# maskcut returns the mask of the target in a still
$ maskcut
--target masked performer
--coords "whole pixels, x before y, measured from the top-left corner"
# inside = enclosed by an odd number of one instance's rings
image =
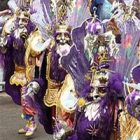
[[[40,105],[43,111],[43,116],[40,121],[44,126],[45,129],[47,133],[52,133],[51,131],[53,128],[54,135],[54,139],[58,138],[60,139],[63,134],[73,126],[73,115],[71,111],[66,110],[62,109],[58,99],[61,94],[67,86],[72,84],[73,85],[69,87],[68,91],[74,92],[74,85],[71,83],[67,83],[72,81],[66,70],[62,68],[61,63],[61,58],[69,53],[72,44],[71,35],[71,26],[67,25],[66,23],[67,15],[67,1],[60,1],[56,4],[60,6],[58,9],[58,13],[57,17],[58,19],[55,25],[49,26],[49,25],[46,27],[48,35],[48,36],[51,35],[53,39],[51,46],[47,49],[44,49],[44,53],[42,53],[42,54],[44,58],[42,64],[42,70],[46,69],[45,75],[44,77],[42,76],[41,79],[48,82],[46,84],[45,81],[43,87],[39,79],[35,79],[31,82],[29,83],[28,90],[31,89],[31,91],[35,90],[40,87],[40,90],[45,89],[44,91],[45,93],[43,97],[43,101],[46,106],[45,108],[48,110],[43,110],[43,106],[41,102],[40,101]],[[31,41],[29,45],[30,46],[35,49],[35,43],[33,46],[33,42],[38,39],[36,39],[38,35],[37,31],[36,33],[37,34],[32,36]],[[36,95],[38,100],[42,97],[43,91],[40,95],[40,92]],[[46,115],[50,121],[50,122],[43,120],[43,119]],[[67,77],[68,81],[66,80],[65,81],[65,77]],[[60,123],[58,127],[58,124],[61,120],[61,125]],[[65,129],[61,126],[64,125]],[[71,6],[69,2],[68,6]],[[50,128],[47,126],[51,126]]]
[[[109,33],[99,33],[99,30],[102,28],[99,21],[95,20],[91,26],[91,28],[95,26],[94,31],[88,26],[89,31],[93,31],[93,33],[85,37],[87,42],[88,43],[84,44],[91,49],[91,57],[94,61],[90,61],[86,57],[84,50],[84,45],[81,40],[83,39],[86,34],[85,29],[85,21],[81,27],[75,28],[73,31],[73,36],[76,47],[74,45],[73,47],[68,55],[62,58],[62,64],[65,69],[69,72],[74,80],[75,89],[79,96],[78,105],[76,112],[75,134],[67,139],[75,140],[79,139],[84,140],[89,139],[94,140],[110,140],[117,139],[117,113],[119,109],[118,104],[118,97],[122,95],[122,81],[119,74],[112,73],[109,68],[109,64],[110,60],[109,59],[113,52],[111,46],[117,49],[117,46],[112,43],[107,43],[113,39],[113,34],[111,40]],[[77,34],[80,30],[83,34]],[[85,77],[85,75],[89,80],[88,82]],[[89,74],[85,74],[88,72],[89,70]],[[93,41],[89,43],[88,41]],[[116,81],[115,83],[112,81]],[[87,32],[90,33],[92,32]],[[80,39],[79,36],[80,35]]]
[[[81,59],[79,59],[79,63],[75,64],[74,67],[77,65],[83,66],[84,73],[85,73],[89,70],[86,66],[86,65],[90,66],[89,65],[84,55],[84,46],[83,48],[81,47],[82,51],[81,53],[81,50],[76,50],[76,47],[72,47],[71,34],[71,27],[67,25],[65,21],[66,21],[67,17],[65,14],[65,6],[70,2],[64,1],[60,1],[54,5],[58,5],[60,8],[57,12],[62,16],[57,16],[57,23],[54,27],[53,33],[49,31],[51,31],[52,27],[47,26],[47,28],[49,35],[54,37],[54,44],[49,53],[45,54],[44,53],[44,57],[45,59],[47,54],[47,64],[46,76],[45,76],[48,83],[44,86],[41,85],[41,81],[35,79],[28,85],[32,84],[28,88],[32,90],[30,91],[35,91],[40,85],[40,90],[44,89],[42,88],[48,89],[44,92],[47,93],[40,98],[42,98],[40,101],[40,106],[42,105],[43,114],[41,114],[41,121],[47,133],[48,131],[48,126],[51,126],[51,119],[49,114],[50,123],[49,124],[47,120],[43,119],[51,112],[45,112],[44,105],[41,104],[42,100],[43,100],[46,106],[52,108],[50,108],[52,112],[51,115],[52,115],[55,122],[54,132],[55,136],[54,139],[61,139],[61,136],[66,132],[70,130],[73,122],[71,118],[70,119],[71,115],[75,109],[75,107],[77,100],[77,95],[75,92],[75,87],[76,85],[76,89],[81,90],[78,84],[73,85],[73,81],[74,77],[71,78],[71,77],[63,67],[62,63],[62,59],[66,56],[71,52],[75,56],[79,56],[79,58],[84,58],[84,61],[81,61]],[[75,72],[73,71],[74,76],[78,75],[79,76],[78,83],[82,83],[84,81],[81,81],[81,77],[85,76],[79,70]],[[43,92],[39,91],[39,92],[35,97],[37,96],[38,101]],[[73,60],[73,55],[69,55],[72,56],[66,60]],[[42,66],[45,64],[43,61]],[[37,38],[33,38],[34,41]],[[44,70],[43,66],[41,69]],[[55,11],[55,9],[52,10]],[[62,8],[63,12],[61,10]],[[69,17],[68,20],[69,22]]]
[[[125,101],[125,109],[120,115],[120,126],[121,138],[122,140],[129,139],[129,138],[133,140],[139,140],[140,138],[139,131],[140,133],[139,125],[140,127],[140,106],[139,108],[140,102],[140,96],[139,92],[140,90],[139,86],[140,80],[138,74],[139,76],[139,69],[140,67],[139,62],[131,71],[131,79],[130,83],[128,83],[128,79],[125,79],[124,83],[126,88],[125,89],[126,98]],[[140,40],[138,43],[138,57],[140,60]]]
[[[18,7],[17,8],[16,1],[15,0],[12,0],[8,1],[1,1],[1,8],[5,8],[4,7],[6,8],[1,11],[0,9],[0,32],[2,32],[3,27],[7,19],[11,17],[12,14],[14,14]]]
[[[92,105],[89,107],[95,106],[96,102],[92,104],[92,101],[86,95],[80,94],[85,88],[85,75],[88,71],[90,69],[90,65],[93,64],[94,59],[91,64],[90,64],[85,56],[84,51],[83,41],[85,36],[86,36],[85,23],[83,24],[81,28],[78,28],[73,31],[73,39],[75,43],[71,48],[69,33],[70,31],[67,25],[63,24],[63,19],[59,18],[61,22],[56,26],[54,31],[55,39],[55,44],[51,51],[47,56],[47,74],[45,77],[48,82],[47,86],[42,86],[47,90],[45,96],[43,96],[44,103],[49,107],[51,107],[52,115],[55,120],[55,135],[54,139],[61,139],[61,137],[67,129],[61,129],[66,127],[65,123],[62,122],[66,119],[63,119],[63,109],[66,113],[72,107],[74,108],[76,103],[72,104],[72,106],[68,106],[64,100],[68,98],[63,98],[67,93],[71,92],[72,94],[67,95],[71,95],[76,91],[80,97],[85,97],[85,102],[90,105],[90,100]],[[113,77],[111,81],[117,81],[115,84],[119,85],[119,89],[115,89],[113,83],[111,87],[107,91],[103,92],[106,96],[99,97],[99,103],[101,106],[101,101],[106,103],[107,108],[104,115],[99,118],[104,122],[108,119],[103,119],[105,115],[111,117],[108,121],[109,126],[106,135],[105,133],[105,129],[107,125],[104,127],[99,125],[100,132],[99,136],[97,134],[99,131],[95,131],[95,132],[95,136],[91,131],[97,129],[98,125],[102,123],[96,124],[99,120],[94,115],[95,112],[93,110],[93,116],[85,112],[86,108],[83,112],[85,113],[77,113],[76,111],[76,119],[81,114],[81,118],[76,122],[75,130],[76,128],[77,132],[72,138],[79,139],[85,138],[80,134],[84,133],[87,139],[101,139],[105,138],[107,139],[116,134],[114,134],[112,129],[116,126],[117,119],[116,115],[117,109],[116,105],[118,101],[117,100],[118,96],[116,92],[121,93],[122,88],[120,76],[111,76]],[[102,62],[106,62],[108,58],[107,52],[111,49],[108,46],[108,42],[111,38],[109,37],[113,34],[102,35],[98,36],[98,28],[94,33],[96,36],[95,37],[97,45],[95,49],[90,52],[95,52],[97,60]],[[105,64],[102,71],[98,70],[99,76],[96,81],[98,81],[99,86],[103,84],[102,90],[109,86],[108,85],[109,78],[108,73],[108,64],[104,63],[100,63],[98,66]],[[65,86],[62,85],[64,81],[64,85],[69,81],[71,82],[74,81],[74,88],[70,89],[64,95],[62,90]],[[40,86],[42,90],[41,82],[38,81],[38,85],[36,82],[31,82],[31,86],[29,86],[29,90],[31,87],[31,91],[34,91]],[[42,118],[46,132],[48,132],[48,121],[45,122],[45,114],[49,114],[51,112],[43,112]],[[89,123],[88,131],[84,127],[82,131],[79,129],[86,125],[81,126],[83,121],[80,119],[82,118],[86,118],[88,125]],[[98,108],[98,106],[96,111],[100,114],[104,110],[100,111],[103,107]],[[71,74],[73,80],[72,80],[66,76],[67,72]],[[112,94],[112,88],[116,91],[113,99]],[[106,78],[101,77],[102,81],[99,84],[100,78],[100,74],[102,77],[102,73]],[[87,81],[89,89],[91,89],[90,82]],[[95,123],[90,129],[90,123]],[[71,101],[77,100],[76,98],[72,98]],[[90,94],[91,90],[88,91],[92,98],[92,93]],[[61,109],[58,113],[59,106],[60,105]],[[99,26],[101,27],[100,22],[98,22]],[[101,42],[97,43],[101,38]],[[39,96],[40,91],[36,96]],[[69,80],[65,81],[64,78]],[[106,40],[107,38],[107,42],[103,42]],[[115,54],[111,52],[111,55]],[[65,139],[67,136],[64,135]],[[116,101],[113,103],[114,99]],[[66,15],[63,12],[61,13]],[[64,8],[62,4],[62,8]],[[37,81],[36,79],[33,81]],[[82,115],[86,114],[86,116]],[[47,28],[50,29],[52,28]],[[94,82],[94,77],[93,80]],[[65,100],[68,101],[70,100]],[[116,128],[115,131],[116,133]]]
[[[114,3],[117,11],[115,13],[113,17],[114,17],[118,25],[121,35],[121,43],[119,49],[120,49],[119,54],[119,58],[116,62],[116,71],[118,71],[126,78],[124,78],[126,83],[127,89],[128,89],[125,95],[126,97],[125,102],[125,106],[124,110],[120,115],[120,133],[121,139],[139,139],[139,128],[138,130],[139,124],[138,117],[139,117],[138,113],[139,103],[138,99],[139,99],[138,91],[139,91],[138,85],[139,81],[138,74],[139,65],[137,65],[138,60],[139,61],[137,56],[136,55],[138,51],[137,48],[137,43],[139,40],[140,31],[139,30],[139,19],[135,16],[137,16],[136,12],[138,7],[136,5],[132,5],[134,1],[123,1],[123,3]],[[128,79],[130,79],[130,84],[128,83]],[[132,71],[132,67],[134,67],[133,69]],[[132,72],[130,75],[130,71]],[[129,43],[129,48],[128,46]]]
[[[8,21],[6,21],[14,25],[14,31],[9,30],[12,29],[6,23],[3,30],[3,35],[1,38],[0,44],[1,48],[1,52],[3,53],[4,70],[5,88],[6,93],[10,95],[15,103],[22,106],[22,113],[21,117],[27,120],[27,123],[25,127],[21,128],[18,132],[20,134],[24,134],[28,137],[33,135],[37,127],[36,123],[34,119],[34,115],[36,114],[36,110],[33,108],[29,107],[29,106],[25,99],[26,93],[27,92],[25,86],[28,82],[34,78],[34,69],[36,61],[35,54],[31,53],[31,49],[29,48],[27,44],[28,44],[27,39],[32,32],[35,31],[36,27],[34,23],[31,20],[31,18],[30,11],[24,7],[20,7],[20,9],[13,15],[14,19],[12,23]]]

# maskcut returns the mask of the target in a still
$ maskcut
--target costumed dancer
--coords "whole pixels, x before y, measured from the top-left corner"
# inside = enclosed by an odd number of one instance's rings
[[[138,4],[134,4],[136,2],[131,0],[129,1],[124,0],[123,2],[119,3],[120,2],[116,2],[113,4],[114,10],[115,8],[113,18],[115,18],[117,24],[121,35],[121,43],[119,47],[120,51],[119,52],[118,58],[116,62],[116,71],[118,71],[123,77],[124,75],[125,84],[127,88],[127,91],[124,87],[125,94],[123,95],[127,98],[125,98],[124,106],[124,110],[120,115],[120,120],[119,118],[120,124],[120,136],[122,140],[129,139],[137,140],[140,138],[138,132],[139,134],[139,113],[138,108],[139,100],[138,102],[139,96],[138,92],[139,90],[138,86],[139,80],[138,76],[139,62],[138,58],[136,55],[138,51],[137,48],[137,44],[139,41],[140,32],[139,25],[140,24],[138,14]],[[128,83],[129,81],[130,78],[130,83]],[[134,67],[133,69],[131,68]],[[130,73],[131,70],[131,75]]]
[[[139,67],[140,69],[139,61],[138,63],[132,70],[130,74],[131,78],[130,84],[129,82],[128,84],[128,79],[125,78],[124,84],[125,86],[125,92],[126,96],[125,101],[125,109],[120,115],[120,120],[119,118],[120,124],[120,129],[121,139],[124,140],[129,138],[133,140],[139,140],[140,138],[140,128],[139,130],[140,124],[140,111],[139,107],[140,103],[140,96],[139,92],[140,90],[139,85],[140,81],[139,76]],[[140,60],[140,40],[138,43],[138,57]]]
[[[77,98],[75,95],[75,91],[72,78],[71,77],[63,67],[62,68],[61,61],[62,57],[68,54],[70,50],[72,45],[71,34],[71,26],[68,25],[69,23],[76,26],[77,23],[79,26],[81,21],[82,23],[82,19],[86,19],[88,14],[88,12],[81,18],[81,14],[77,15],[79,13],[78,12],[77,8],[80,9],[84,9],[87,2],[83,1],[81,2],[84,3],[80,8],[76,7],[72,15],[75,20],[75,24],[74,25],[74,21],[70,20],[68,15],[67,14],[68,9],[70,9],[70,13],[72,13],[73,7],[75,4],[75,1],[61,1],[61,0],[56,3],[55,1],[52,1],[51,6],[53,8],[52,12],[56,12],[56,16],[54,22],[50,22],[51,26],[47,25],[46,30],[47,28],[47,33],[50,38],[53,38],[54,41],[52,41],[53,47],[51,45],[49,52],[48,49],[44,51],[44,55],[45,61],[47,57],[47,61],[45,66],[44,67],[45,62],[43,60],[42,67],[42,71],[46,66],[46,74],[45,76],[48,83],[42,87],[41,82],[38,81],[40,80],[34,79],[33,82],[35,85],[35,80],[39,85],[41,91],[45,86],[45,94],[42,93],[44,92],[39,91],[37,95],[35,95],[35,99],[40,100],[40,105],[43,111],[40,118],[40,122],[43,124],[46,131],[48,134],[48,129],[51,130],[49,127],[52,122],[54,122],[53,126],[54,134],[54,139],[61,139],[61,136],[66,132],[70,130],[73,125],[73,112],[75,108],[75,104],[77,100]],[[70,101],[69,97],[70,98],[74,99],[69,105]],[[47,110],[44,109],[44,102],[46,106]],[[48,15],[48,10],[44,12],[46,13],[44,14]],[[30,88],[36,88],[32,86],[31,86]],[[52,118],[53,116],[53,121],[51,117],[50,119],[50,114]],[[76,19],[79,15],[80,18]],[[76,3],[77,7],[79,3]],[[49,107],[51,109],[51,113],[49,109]],[[50,120],[50,123],[48,123],[48,120]],[[41,103],[42,100],[43,103]],[[87,6],[86,9],[87,11]],[[49,22],[49,17],[48,20]],[[43,94],[43,99],[42,97]],[[46,118],[48,117],[49,119]]]
[[[112,57],[116,58],[119,50],[116,43],[115,37],[111,31],[107,31],[104,33],[101,32],[103,27],[100,21],[95,17],[86,21],[79,27],[74,29],[72,33],[73,40],[74,44],[71,49],[70,53],[61,59],[62,66],[69,72],[73,79],[76,92],[78,95],[79,99],[77,104],[76,115],[75,128],[74,126],[75,134],[67,139],[73,140],[78,140],[76,139],[84,140],[88,140],[86,139],[93,140],[115,140],[119,137],[118,134],[118,113],[122,108],[122,106],[119,106],[119,100],[118,98],[123,96],[122,93],[123,88],[122,79],[120,75],[109,69],[111,61],[112,61]]]
[[[7,0],[7,4],[4,0],[4,4],[8,5],[6,6],[7,8],[2,11],[0,11],[0,34],[2,31],[3,27],[5,23],[8,19],[9,17],[10,19],[11,15],[15,13],[15,12],[18,8],[16,4],[16,0],[9,0],[8,2]],[[4,7],[4,5],[1,5],[1,7]],[[3,2],[0,3],[3,4]]]
[[[27,39],[31,34],[33,32],[37,29],[36,28],[35,24],[31,21],[31,15],[28,7],[29,2],[24,2],[24,0],[21,6],[21,1],[18,3],[20,4],[18,8],[19,10],[15,12],[15,14],[6,22],[4,26],[0,44],[1,48],[1,51],[3,54],[4,71],[5,89],[6,93],[10,95],[15,103],[22,106],[22,113],[21,117],[27,120],[27,123],[23,128],[19,129],[18,133],[21,134],[25,134],[26,137],[31,136],[34,134],[37,127],[34,117],[36,113],[36,112],[35,108],[31,108],[25,98],[27,92],[26,88],[26,84],[34,78],[34,68],[36,64],[36,58],[34,52],[31,51],[30,46],[27,45],[28,43]],[[11,26],[10,27],[7,25],[12,25],[12,27],[14,27],[15,28],[11,30]],[[9,23],[11,24],[6,24]]]
[[[67,83],[72,81],[71,79],[68,81],[65,80],[65,77],[69,77],[68,73],[62,68],[61,63],[61,58],[69,53],[72,44],[71,35],[71,31],[72,27],[66,24],[67,14],[67,8],[72,8],[74,3],[75,1],[67,4],[67,1],[63,2],[64,1],[60,1],[57,3],[53,3],[59,7],[58,10],[57,19],[55,25],[49,26],[49,24],[46,28],[49,36],[51,35],[54,41],[52,41],[52,45],[50,50],[44,50],[44,57],[45,61],[47,58],[46,67],[46,74],[45,76],[47,81],[46,85],[43,86],[46,87],[44,98],[43,96],[44,103],[47,109],[47,107],[51,109],[51,112],[45,112],[41,115],[45,116],[46,113],[51,113],[51,121],[55,124],[52,124],[51,128],[48,128],[48,126],[45,126],[47,122],[44,122],[44,127],[46,131],[47,133],[49,129],[53,129],[54,133],[54,139],[60,139],[63,134],[70,129],[73,125],[73,116],[71,111],[66,110],[62,109],[62,108],[59,102],[59,97],[64,90],[67,90],[64,88],[68,88],[68,91],[74,92],[73,85],[69,87],[68,84],[73,84]],[[34,79],[33,82],[29,83],[30,84],[36,84],[35,81],[39,83],[40,89],[42,89],[42,86],[39,81],[40,80]],[[34,41],[34,37],[33,35],[30,44]],[[36,89],[38,87],[32,86],[30,88]],[[39,92],[37,96],[41,96],[39,94]],[[66,7],[69,6],[71,7]],[[44,61],[42,64],[43,65]],[[72,3],[72,7],[71,6]]]
[[[69,109],[68,104],[64,103],[64,105],[62,102],[64,102],[64,99],[68,99],[63,97],[66,93],[65,94],[60,90],[61,92],[61,94],[59,94],[58,89],[60,89],[61,89],[63,80],[65,84],[64,78],[66,75],[67,71],[71,74],[75,84],[74,87],[76,88],[76,92],[80,94],[83,89],[85,88],[84,86],[85,80],[82,80],[86,78],[85,77],[84,75],[87,73],[90,68],[90,64],[86,58],[84,53],[84,49],[82,38],[84,41],[84,37],[86,33],[86,31],[81,33],[80,30],[76,32],[81,34],[79,38],[73,36],[74,41],[75,39],[75,44],[79,46],[81,45],[81,47],[80,48],[76,46],[69,47],[69,45],[64,44],[62,38],[60,37],[63,37],[62,30],[65,27],[63,26],[61,27],[63,19],[59,18],[61,19],[57,18],[62,22],[59,26],[55,26],[57,27],[55,33],[56,31],[56,37],[55,35],[56,43],[56,51],[54,47],[53,47],[50,53],[53,56],[53,51],[55,51],[57,55],[59,56],[56,62],[55,59],[55,57],[52,57],[54,59],[46,59],[48,60],[47,64],[47,68],[49,71],[47,71],[47,75],[46,78],[49,84],[48,85],[47,93],[44,97],[44,101],[47,106],[51,106],[54,104],[55,106],[59,106],[59,101],[60,103],[61,101],[61,108],[63,108],[65,110]],[[59,73],[55,76],[55,73],[53,72],[57,71],[58,73],[57,67],[54,65],[53,65],[51,66],[52,63],[51,62],[49,66],[49,61],[52,60],[52,62],[55,61],[58,67],[59,69],[62,67],[61,71],[65,72],[65,76],[63,75],[64,76],[62,81],[59,81],[60,86],[57,88],[57,84],[54,85],[55,82],[52,83],[51,76],[56,78],[61,77],[61,72]],[[56,124],[57,129],[62,130],[64,131],[59,131],[56,134],[54,139],[60,139],[65,130],[61,129],[62,125],[61,122],[62,120],[56,117],[57,115],[56,111],[53,116],[55,118]],[[81,71],[80,67],[78,70],[72,69],[76,67],[77,66],[84,68]],[[57,95],[59,95],[60,99],[59,97],[60,101],[53,100],[56,99]],[[76,59],[73,57],[79,57],[79,60],[77,61],[73,61]],[[71,64],[70,65],[67,61],[66,63],[64,62],[69,60],[69,61],[73,63]],[[75,93],[75,89],[71,90],[72,94],[69,95],[72,95],[74,90]],[[74,98],[71,100],[76,100],[77,103],[77,100],[78,99]],[[67,48],[63,48],[63,46],[67,46]],[[55,66],[56,71],[55,69],[54,71],[53,68]],[[65,71],[64,69],[63,71],[63,67],[67,70]],[[61,5],[63,2],[60,1]],[[75,109],[75,102],[74,104],[73,103]],[[61,28],[61,32],[60,30],[59,28]],[[59,113],[58,117],[59,115],[62,117]],[[49,72],[51,73],[48,74],[48,72]],[[103,49],[101,48],[100,48],[101,50]],[[52,68],[53,71],[51,71]],[[64,9],[63,5],[62,6]],[[50,29],[52,28],[47,28]],[[49,104],[51,103],[52,105]]]

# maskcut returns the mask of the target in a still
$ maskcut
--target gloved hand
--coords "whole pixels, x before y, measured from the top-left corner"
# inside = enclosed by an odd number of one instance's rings
[[[51,50],[52,47],[51,42],[52,44],[52,39],[51,38],[47,39],[45,42],[41,43],[43,42],[39,42],[37,43],[41,44],[38,48],[38,45],[36,45],[32,46],[32,51],[37,52],[39,53],[37,54],[39,54],[45,50],[47,50],[45,49]]]
[[[7,51],[6,45],[7,43],[7,37],[5,36],[0,36],[0,50],[4,55]]]
[[[5,47],[7,43],[7,37],[5,36],[0,36],[0,47]]]
[[[35,93],[36,95],[40,89],[40,86],[37,82],[33,81],[31,82],[27,85],[27,91],[26,96],[28,96],[33,97]]]

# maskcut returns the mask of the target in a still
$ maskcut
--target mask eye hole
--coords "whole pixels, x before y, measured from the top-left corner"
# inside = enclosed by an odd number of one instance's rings
[[[107,91],[107,87],[98,87],[98,91],[103,94],[104,93],[108,92]]]
[[[66,33],[63,35],[67,38],[69,38],[70,37],[68,33]]]
[[[28,23],[28,20],[24,18],[22,20],[23,23]]]
[[[91,92],[94,92],[95,90],[95,88],[93,87],[91,87]]]
[[[60,39],[62,35],[61,33],[57,33],[56,36],[57,39]]]

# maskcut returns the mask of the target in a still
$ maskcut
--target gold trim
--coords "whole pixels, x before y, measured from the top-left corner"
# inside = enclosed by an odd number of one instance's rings
[[[139,128],[140,122],[134,117],[129,114],[128,115],[126,104],[125,105],[124,109],[125,108],[123,112],[121,112],[119,120],[120,124],[120,132],[121,132],[120,134],[121,140],[125,140],[129,137],[133,138],[134,137],[136,136],[134,135],[139,136],[138,139],[140,139],[140,135],[139,134],[140,130]]]
[[[34,38],[35,37],[30,36],[29,41],[29,45],[27,41],[25,43],[26,51],[24,59],[26,67],[26,72],[25,70],[27,81],[28,79],[28,82],[32,80],[34,78],[31,74],[31,70],[33,70],[36,64],[36,58],[31,56],[31,43]],[[29,61],[30,59],[30,63],[33,63],[31,64],[29,64]]]
[[[14,24],[11,22],[14,22],[15,18],[14,20],[14,15],[13,15],[10,17],[9,18],[5,23],[2,31],[2,35],[4,36],[10,34],[11,32],[12,31],[8,30],[10,28],[6,27],[10,25],[8,24]]]
[[[57,106],[57,102],[58,94],[59,89],[47,89],[46,93],[43,100],[44,100],[44,104],[47,106],[52,107],[53,106]]]
[[[90,16],[92,17],[92,15],[90,11],[91,5],[93,0],[88,0],[87,9]]]
[[[24,86],[27,83],[26,78],[24,73],[18,73],[18,72],[14,72],[14,74],[10,77],[10,84],[13,85],[15,84],[17,86],[21,85],[21,86]],[[19,77],[19,78],[18,77]],[[21,78],[20,78],[21,77]],[[24,77],[25,77],[25,78]],[[24,78],[24,79],[23,78]]]
[[[27,80],[30,81],[34,78],[32,76],[31,78],[30,72],[32,68],[33,68],[35,64],[33,65],[29,65],[29,61],[28,63],[30,55],[30,53],[31,49],[29,45],[26,50],[25,57],[25,59],[24,57],[26,68],[26,72],[25,70]]]
[[[54,87],[53,88],[57,86],[57,87],[61,87],[63,82],[57,82],[54,80],[50,79],[50,62],[51,52],[49,52],[47,56],[47,65],[46,74],[46,78],[48,81],[48,88]]]
[[[15,63],[15,69],[14,73],[10,78],[10,84],[13,85],[14,85],[14,84],[18,86],[19,85],[24,86],[27,82],[27,80],[25,74],[25,70],[24,66],[20,66]]]
[[[58,93],[58,97],[57,106],[63,109],[64,110],[68,113],[73,113],[74,112],[76,108],[73,110],[71,110],[71,111],[63,107],[63,104],[62,106],[60,98],[62,94],[62,92],[65,92],[71,88],[73,89],[72,95],[73,94],[78,100],[78,96],[76,92],[75,94],[74,83],[71,82],[70,84],[68,79],[71,79],[69,78],[73,79],[72,78],[70,74],[67,74],[64,81],[63,85],[59,91]]]
[[[59,83],[54,80],[50,79],[50,59],[51,53],[50,51],[46,57],[47,59],[46,77],[46,78],[48,82],[48,90],[47,88],[46,93],[43,100],[44,100],[44,104],[47,106],[51,107],[52,106],[57,106],[57,104],[58,92],[62,85],[62,84],[60,81]],[[53,99],[51,102],[51,97]]]
[[[41,53],[40,51],[36,51],[36,50],[34,50],[33,46],[34,47],[34,43],[33,42],[36,41],[37,43],[38,41],[42,43],[44,43],[44,40],[42,39],[41,32],[38,30],[33,33],[31,36],[30,42],[29,45],[31,49],[31,55],[34,57],[38,56],[38,55],[40,55]],[[40,38],[38,39],[39,36]],[[36,40],[37,40],[37,41]]]

